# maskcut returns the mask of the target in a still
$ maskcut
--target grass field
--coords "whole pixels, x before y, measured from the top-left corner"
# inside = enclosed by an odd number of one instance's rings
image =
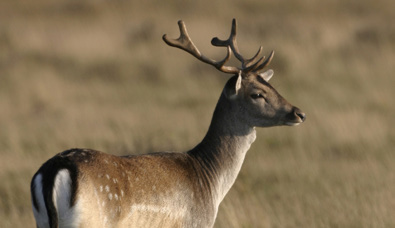
[[[140,1],[78,1],[58,0],[17,1],[5,0],[0,3],[0,227],[35,227],[30,201],[29,186],[31,177],[41,164],[58,152],[73,147],[91,148],[114,154],[141,153],[166,150],[185,151],[199,142],[206,132],[217,100],[228,76],[178,50],[165,45],[160,37],[165,33],[172,37],[178,37],[177,20],[184,19],[189,29],[189,34],[202,52],[213,58],[222,58],[226,52],[219,48],[212,48],[209,41],[215,36],[227,39],[230,29],[231,19],[235,17],[239,22],[239,47],[246,56],[253,55],[261,44],[267,54],[272,48],[277,52],[271,64],[276,76],[270,81],[288,101],[302,109],[307,115],[307,122],[297,127],[258,129],[257,139],[248,153],[239,177],[220,207],[215,228],[242,227],[356,227],[395,227],[395,75],[395,2],[390,0],[264,1],[253,0],[243,1]]]

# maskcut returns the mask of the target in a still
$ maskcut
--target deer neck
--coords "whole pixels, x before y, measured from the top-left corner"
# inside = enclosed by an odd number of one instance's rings
[[[235,181],[244,160],[246,153],[256,138],[256,133],[254,128],[242,123],[238,117],[234,114],[238,112],[239,107],[235,107],[223,94],[218,102],[208,131],[202,142],[188,153],[196,159],[204,172],[202,174],[208,188],[209,188],[214,200],[219,204],[223,199]]]

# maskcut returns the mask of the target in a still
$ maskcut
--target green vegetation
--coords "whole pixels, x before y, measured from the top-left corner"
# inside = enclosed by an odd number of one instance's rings
[[[239,178],[219,209],[216,228],[239,227],[395,227],[395,102],[395,30],[394,1],[387,0],[315,1],[223,1],[87,1],[49,0],[27,1],[0,1],[0,227],[34,227],[29,190],[30,178],[42,163],[58,152],[73,147],[88,147],[114,154],[139,153],[162,150],[185,151],[199,142],[207,130],[217,99],[228,76],[220,73],[183,52],[165,45],[160,37],[165,33],[172,37],[178,36],[177,20],[182,19],[187,23],[191,37],[203,53],[218,59],[225,55],[225,49],[210,47],[211,37],[227,38],[233,16],[239,20],[239,47],[246,56],[253,55],[261,44],[267,54],[273,48],[276,52],[271,67],[276,73],[271,82],[287,100],[307,113],[307,122],[297,127],[282,127],[258,130],[257,139],[248,153]]]

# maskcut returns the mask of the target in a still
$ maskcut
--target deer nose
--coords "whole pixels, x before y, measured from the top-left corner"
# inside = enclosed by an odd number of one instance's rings
[[[300,118],[302,122],[304,122],[306,118],[306,114],[299,109],[295,107],[294,112],[295,116],[299,117]]]

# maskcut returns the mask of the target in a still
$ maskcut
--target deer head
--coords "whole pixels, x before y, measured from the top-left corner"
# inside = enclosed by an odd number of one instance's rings
[[[268,82],[273,75],[273,70],[262,71],[271,61],[275,52],[272,50],[267,58],[260,56],[262,52],[262,45],[258,50],[256,54],[250,59],[246,59],[240,54],[236,39],[236,33],[237,23],[233,18],[230,36],[227,40],[221,40],[216,37],[212,39],[211,44],[214,46],[227,48],[227,56],[222,60],[216,61],[203,55],[196,47],[193,43],[188,34],[184,22],[180,20],[178,23],[180,31],[180,37],[176,39],[168,39],[165,33],[163,39],[168,45],[179,48],[191,54],[200,60],[213,66],[224,73],[235,74],[227,83],[224,89],[223,93],[226,98],[231,101],[236,110],[235,114],[239,120],[252,127],[265,127],[283,125],[297,125],[305,121],[305,115],[302,111],[285,100]],[[241,63],[241,67],[231,66],[225,65],[231,57],[232,53]]]

